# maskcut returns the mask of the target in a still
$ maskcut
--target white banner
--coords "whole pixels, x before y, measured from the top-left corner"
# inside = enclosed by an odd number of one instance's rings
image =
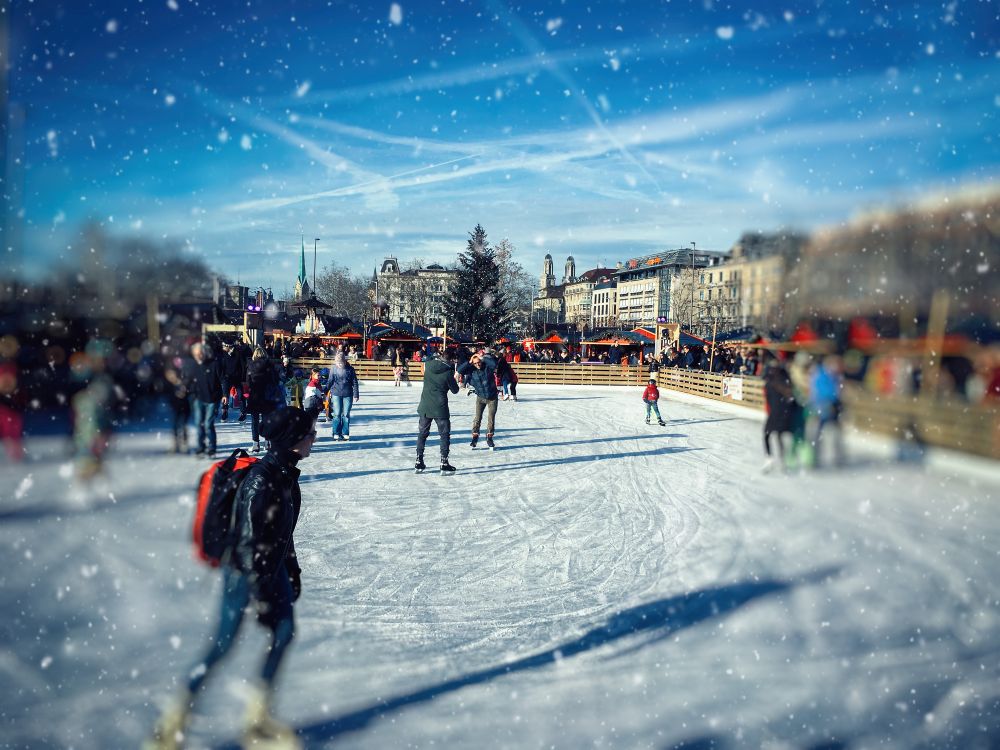
[[[725,377],[723,380],[723,397],[741,401],[743,397],[742,390],[743,381],[741,377]]]

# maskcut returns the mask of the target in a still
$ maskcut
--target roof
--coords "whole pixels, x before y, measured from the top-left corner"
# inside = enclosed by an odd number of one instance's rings
[[[587,271],[577,276],[576,284],[583,281],[590,282],[595,282],[602,277],[609,277],[616,272],[616,269],[606,268],[596,268]]]
[[[615,330],[606,330],[596,332],[582,342],[588,344],[611,345],[629,345],[640,344],[645,345],[649,343],[649,339],[645,336],[633,331]]]
[[[291,302],[286,305],[290,308],[313,309],[315,310],[326,309],[332,309],[333,306],[323,302],[314,296],[309,297],[311,298],[298,302]]]

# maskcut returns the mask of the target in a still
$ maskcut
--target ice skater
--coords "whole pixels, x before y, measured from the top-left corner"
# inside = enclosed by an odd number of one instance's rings
[[[657,377],[651,376],[645,389],[642,396],[645,407],[645,422],[647,425],[651,423],[651,413],[655,412],[656,417],[660,426],[665,426],[665,422],[660,413],[658,406],[659,392],[657,386]]]
[[[767,413],[763,438],[765,451],[767,458],[762,470],[766,473],[774,469],[775,461],[771,448],[770,440],[772,433],[776,437],[779,458],[781,467],[786,466],[786,450],[782,435],[788,433],[794,436],[795,424],[802,420],[798,413],[801,409],[795,398],[792,382],[787,371],[782,363],[777,361],[768,366],[765,374],[764,391]]]
[[[458,394],[458,375],[451,360],[443,360],[436,357],[425,362],[423,387],[418,409],[419,418],[416,454],[415,472],[419,474],[425,470],[424,449],[432,420],[436,424],[440,438],[441,474],[446,475],[454,473],[456,469],[448,461],[449,456],[451,427],[448,400],[448,392]]]
[[[476,393],[476,402],[472,428],[471,446],[474,450],[477,446],[484,409],[487,414],[487,445],[490,450],[495,449],[494,439],[495,422],[499,393],[497,386],[497,359],[485,352],[478,352],[471,357],[469,362],[461,366],[457,371]]]
[[[222,565],[223,581],[220,620],[204,656],[192,667],[180,695],[168,705],[156,723],[152,736],[143,745],[144,750],[172,750],[180,748],[193,705],[209,676],[234,645],[247,609],[252,607],[259,623],[270,631],[271,637],[257,684],[253,685],[245,722],[244,746],[294,750],[302,745],[291,728],[271,717],[270,706],[276,674],[294,634],[293,604],[301,593],[301,574],[292,538],[301,508],[298,461],[309,456],[316,437],[315,414],[293,407],[282,407],[267,414],[260,430],[271,446],[265,456],[252,466],[237,490],[234,502],[234,539]]]

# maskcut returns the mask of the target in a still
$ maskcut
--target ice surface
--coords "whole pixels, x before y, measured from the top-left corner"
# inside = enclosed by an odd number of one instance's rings
[[[644,425],[640,390],[521,385],[519,403],[502,402],[497,417],[497,452],[469,450],[472,398],[452,397],[453,477],[412,474],[419,389],[364,383],[347,443],[334,443],[325,424],[314,456],[302,462],[303,511],[295,539],[304,571],[296,638],[282,672],[276,712],[299,728],[308,747],[369,748],[662,748],[713,740],[721,747],[807,747],[837,740],[853,747],[977,747],[1000,738],[1000,522],[995,484],[899,464],[853,450],[850,470],[800,476],[762,476],[761,421],[749,412],[664,395],[660,405],[668,426]],[[85,493],[70,490],[64,446],[50,438],[29,442],[30,461],[0,468],[0,542],[6,563],[0,587],[3,743],[12,747],[134,748],[205,643],[216,617],[219,575],[192,560],[188,538],[194,480],[206,461],[166,455],[167,436],[149,433],[117,437],[106,483]],[[246,682],[257,670],[265,640],[249,621],[241,644],[206,689],[188,747],[228,746],[238,736]],[[249,445],[249,425],[220,425],[220,448]],[[433,429],[426,456],[429,468],[437,464],[438,439]]]

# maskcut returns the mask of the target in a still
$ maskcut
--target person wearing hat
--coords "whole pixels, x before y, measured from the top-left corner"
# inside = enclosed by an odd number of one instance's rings
[[[259,623],[270,631],[271,639],[257,683],[253,685],[246,718],[244,742],[247,746],[278,744],[283,748],[301,748],[293,729],[271,717],[270,705],[276,674],[294,634],[293,605],[301,593],[301,573],[292,539],[301,506],[298,461],[309,456],[316,436],[315,412],[284,406],[265,415],[260,433],[269,440],[270,447],[262,459],[253,464],[237,489],[234,504],[234,544],[222,563],[223,585],[220,623],[206,653],[190,670],[184,692],[159,718],[152,738],[143,746],[145,750],[165,750],[178,747],[196,698],[208,677],[233,646],[247,608],[252,605]]]
[[[665,422],[662,418],[658,406],[659,392],[657,386],[657,375],[651,375],[646,388],[643,393],[643,401],[646,407],[646,416],[645,420],[646,424],[650,424],[651,416],[651,412],[655,412],[658,422],[660,426],[665,426]]]

